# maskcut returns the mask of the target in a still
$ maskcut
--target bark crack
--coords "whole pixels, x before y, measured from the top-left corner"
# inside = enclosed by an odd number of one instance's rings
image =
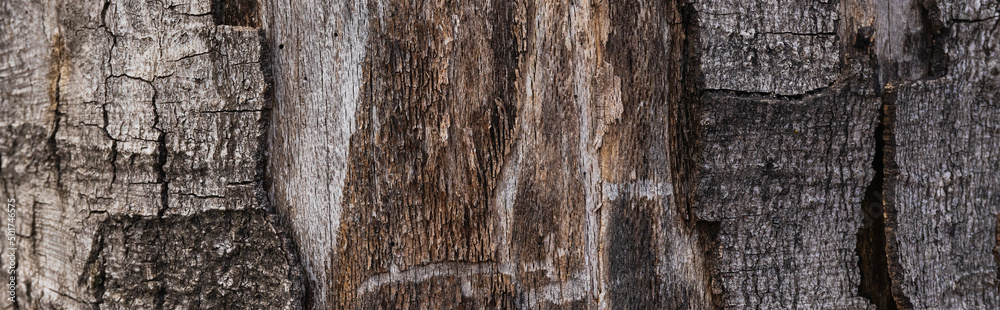
[[[894,310],[898,308],[892,297],[891,287],[892,281],[889,275],[888,260],[886,253],[886,230],[884,212],[883,188],[884,180],[884,167],[883,163],[885,143],[883,139],[885,128],[883,120],[886,116],[882,108],[874,134],[874,154],[871,166],[874,171],[874,175],[866,190],[865,196],[861,203],[862,217],[862,224],[857,233],[857,243],[856,252],[859,258],[858,263],[861,277],[857,294],[868,299],[879,310]]]
[[[119,141],[112,136],[108,130],[109,123],[108,112],[107,108],[108,102],[106,101],[101,105],[103,121],[103,125],[101,128],[105,135],[111,140],[110,155],[110,161],[112,169],[112,177],[110,182],[108,186],[110,190],[117,179],[117,173],[118,169],[117,164],[117,160],[119,156],[118,145]]]
[[[157,172],[157,182],[161,184],[160,201],[161,205],[157,213],[157,217],[162,218],[169,205],[169,183],[165,169],[168,158],[166,143],[166,131],[161,126],[161,115],[156,103],[158,96],[158,92],[155,86],[152,82],[148,82],[153,90],[153,95],[151,99],[153,108],[154,117],[152,127],[160,133],[157,138],[158,150],[158,156],[154,168]]]
[[[62,175],[61,158],[58,152],[57,136],[60,126],[62,115],[60,111],[61,99],[61,91],[60,87],[62,75],[62,70],[65,47],[61,34],[56,34],[54,37],[51,65],[53,77],[52,81],[50,98],[52,102],[53,124],[53,130],[47,141],[50,152],[50,160],[53,162],[56,174],[56,188],[62,188]]]
[[[744,91],[728,89],[702,89],[703,94],[708,95],[719,94],[743,97],[752,98],[769,98],[781,100],[796,100],[794,101],[803,100],[818,95],[824,92],[835,84],[836,82],[829,85],[809,90],[799,94],[786,95],[778,94],[771,92],[760,92]]]
[[[106,266],[104,260],[101,255],[105,246],[105,241],[107,230],[105,229],[107,221],[105,219],[105,223],[101,224],[95,233],[92,245],[85,266],[84,272],[80,277],[78,281],[79,285],[91,288],[93,290],[92,294],[94,301],[92,304],[94,310],[99,310],[104,301],[103,297],[106,290],[105,282],[106,276]]]

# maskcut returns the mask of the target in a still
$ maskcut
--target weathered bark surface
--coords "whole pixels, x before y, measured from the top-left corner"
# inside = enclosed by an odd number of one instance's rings
[[[6,306],[33,308],[300,308],[301,285],[298,266],[281,228],[274,225],[263,187],[263,139],[267,85],[260,61],[264,58],[259,30],[245,25],[217,25],[207,1],[180,3],[121,1],[96,2],[60,1],[31,2],[16,1],[3,3],[4,28],[0,79],[4,84],[0,142],[3,196],[16,199],[18,300]]]
[[[840,46],[836,21],[851,18],[839,16],[845,7],[835,3],[797,2],[790,4],[777,1],[759,2],[702,2],[696,6],[701,28],[701,65],[706,91],[700,98],[701,150],[694,215],[702,220],[719,223],[715,271],[722,293],[718,302],[725,308],[866,308],[867,302],[858,295],[859,277],[856,235],[861,220],[860,203],[872,176],[873,134],[879,104],[872,73],[872,62],[853,46]]]
[[[994,1],[735,1],[454,1],[379,0],[359,1],[7,1],[0,3],[0,83],[0,178],[3,198],[17,199],[18,303],[3,306],[34,308],[313,308],[715,309],[720,308],[945,309],[1000,308],[1000,222],[997,83],[1000,6]]]
[[[896,20],[904,18],[920,18],[920,25],[903,40],[915,48],[889,44],[885,50],[885,68],[899,68],[884,75],[899,77],[886,85],[887,123],[886,189],[885,196],[888,219],[888,249],[895,300],[903,307],[947,309],[983,309],[1000,307],[1000,255],[997,251],[997,217],[1000,212],[1000,195],[997,190],[1000,179],[1000,143],[996,138],[1000,133],[1000,79],[1000,60],[996,53],[1000,45],[1000,4],[994,1],[924,1],[911,3],[909,11],[891,11]]]
[[[673,177],[669,149],[683,149],[679,135],[670,135],[680,124],[682,51],[685,43],[680,4],[665,3],[652,6],[597,2],[518,2],[476,3],[372,2],[312,9],[274,0],[268,8],[268,31],[281,34],[273,36],[274,64],[277,85],[271,168],[277,205],[287,208],[310,275],[313,308],[448,305],[531,308],[593,307],[663,307],[680,301],[697,308],[709,307],[708,278],[693,221],[682,218],[673,196]]]

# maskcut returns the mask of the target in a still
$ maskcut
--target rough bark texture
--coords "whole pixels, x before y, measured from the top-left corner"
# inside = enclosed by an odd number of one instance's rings
[[[757,309],[988,309],[1000,307],[999,123],[999,5],[986,0],[696,1],[464,1],[116,0],[104,2],[6,0],[0,3],[0,183],[3,197],[16,200],[17,251],[17,301],[3,306],[29,308],[272,308]]]
[[[909,49],[889,44],[885,50],[886,68],[899,69],[884,74],[894,81],[885,85],[887,112],[886,193],[888,249],[895,301],[902,307],[942,309],[983,309],[1000,307],[1000,257],[995,250],[997,233],[996,218],[1000,211],[1000,195],[996,190],[1000,181],[1000,144],[996,138],[1000,133],[1000,82],[1000,58],[996,54],[1000,44],[1000,5],[994,1],[914,1],[907,11],[889,11],[895,18],[919,18],[918,31],[912,31],[905,40],[918,43]]]
[[[3,197],[16,199],[17,301],[6,306],[37,308],[300,308],[301,300],[300,272],[290,241],[272,219],[263,184],[266,83],[261,61],[264,57],[259,29],[216,24],[207,1],[176,3],[132,1],[85,2],[69,1],[4,1],[0,15],[5,19],[0,77],[4,86],[0,116]]]

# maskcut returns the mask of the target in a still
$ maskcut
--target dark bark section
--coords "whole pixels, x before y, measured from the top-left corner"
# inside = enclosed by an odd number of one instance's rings
[[[89,287],[96,301],[94,309],[130,309],[154,306],[159,309],[260,308],[294,308],[302,294],[300,274],[295,263],[286,255],[289,251],[268,213],[262,210],[242,211],[210,211],[187,217],[174,217],[163,219],[132,216],[107,218],[98,228],[84,274],[80,278],[81,285]]]
[[[661,280],[656,271],[658,250],[654,228],[658,223],[656,215],[660,203],[633,196],[626,189],[612,206],[614,210],[611,217],[609,242],[607,253],[610,263],[609,270],[609,292],[610,304],[619,309],[631,308],[642,309],[655,309],[662,308],[660,295]],[[675,307],[683,309],[692,308],[691,305],[679,304]],[[680,301],[683,296],[669,296]]]
[[[713,252],[717,308],[866,308],[866,301],[858,297],[857,233],[861,218],[857,204],[864,198],[865,187],[871,180],[871,162],[878,102],[874,63],[865,51],[871,44],[872,30],[867,23],[865,1],[847,1],[836,3],[726,2],[700,6],[699,32],[704,74],[712,85],[729,85],[725,89],[707,91],[701,99],[699,147],[695,213],[699,219],[717,221],[717,238],[706,247]],[[758,84],[758,77],[771,82],[770,86]],[[741,78],[746,71],[755,75],[750,79]],[[720,64],[728,71],[717,71]],[[792,19],[803,15],[813,18]]]
[[[661,253],[670,251],[657,242],[659,225],[678,225],[682,220],[678,218],[667,218],[663,208],[671,207],[670,201],[665,201],[642,195],[642,181],[648,180],[649,186],[670,180],[670,166],[665,164],[673,157],[664,138],[669,135],[668,118],[672,106],[669,100],[671,78],[676,78],[676,73],[669,71],[668,43],[663,40],[674,10],[673,4],[667,2],[643,3],[623,1],[612,1],[608,12],[611,27],[606,46],[605,60],[614,67],[614,75],[620,79],[622,115],[610,128],[604,136],[601,150],[604,163],[603,180],[618,185],[618,195],[604,212],[611,212],[607,240],[609,306],[613,308],[661,308],[665,297],[678,300],[691,299],[682,284],[678,284],[676,289],[661,289],[666,285],[657,273],[657,265],[663,263]],[[640,9],[648,10],[646,16],[640,16]]]
[[[856,124],[853,120],[874,120],[875,102],[871,97],[839,87],[834,93],[797,100],[743,97],[724,93],[706,95],[703,107],[705,158],[699,178],[697,215],[701,218],[720,222],[717,266],[724,307],[808,307],[863,306],[863,302],[854,296],[857,287],[854,234],[857,230],[857,203],[870,176],[860,172],[869,168],[866,154],[870,154],[872,140],[862,138],[862,134],[874,127],[871,123]],[[831,298],[819,298],[814,293]]]
[[[1000,166],[997,156],[1000,145],[996,143],[998,112],[995,96],[1000,90],[995,82],[997,72],[996,51],[1000,49],[1000,32],[996,26],[998,3],[988,2],[973,7],[957,0],[915,1],[920,28],[919,36],[924,43],[918,50],[896,49],[905,52],[890,56],[920,59],[920,66],[926,67],[925,74],[905,76],[885,83],[885,99],[888,109],[885,195],[887,219],[887,253],[894,297],[901,308],[996,308],[999,301],[996,262],[990,257],[996,232],[994,218],[998,212],[998,196],[991,190],[1000,180],[995,172]],[[882,62],[882,68],[890,68],[895,64]]]
[[[260,27],[261,16],[260,15],[260,5],[259,0],[211,0],[211,13],[214,20],[217,25],[225,25],[249,27],[255,28]]]

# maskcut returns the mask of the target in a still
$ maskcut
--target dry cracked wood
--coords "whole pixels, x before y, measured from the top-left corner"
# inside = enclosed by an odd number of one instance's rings
[[[997,146],[998,3],[984,0],[700,1],[464,1],[116,0],[104,2],[8,0],[0,4],[4,27],[0,36],[0,183],[4,197],[16,198],[19,273],[18,306],[32,308],[294,308],[740,309],[747,308],[918,309],[997,308],[1000,256]]]
[[[30,308],[299,308],[302,289],[292,245],[272,219],[263,186],[263,136],[266,119],[264,108],[267,86],[261,62],[264,57],[259,29],[216,24],[207,1],[188,3],[121,1],[95,2],[61,1],[31,2],[4,2],[1,15],[15,27],[5,27],[1,79],[4,85],[0,145],[3,156],[2,184],[4,196],[16,199],[18,299],[5,305]]]

